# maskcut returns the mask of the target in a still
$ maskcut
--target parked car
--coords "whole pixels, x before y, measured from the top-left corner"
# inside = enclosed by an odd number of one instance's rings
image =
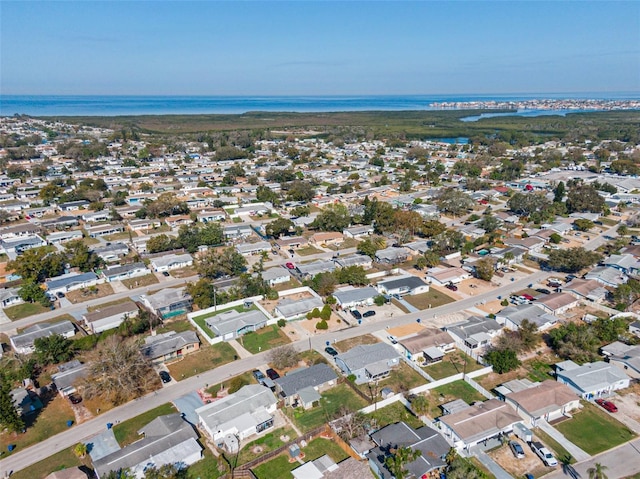
[[[370,317],[375,315],[376,313],[375,311],[371,310],[369,310],[362,314],[363,317]]]
[[[547,289],[543,288],[540,288],[536,289],[536,291],[542,294],[551,294],[551,291]]]
[[[525,457],[525,453],[523,448],[519,442],[515,441],[511,440],[513,441],[509,441],[509,447],[514,455],[517,459],[521,459]]]
[[[565,277],[565,281],[568,282],[572,281],[572,280],[577,278],[577,276],[575,275],[570,274]]]
[[[550,467],[554,467],[558,465],[557,459],[553,455],[542,443],[536,441],[532,441],[530,445],[533,451],[538,455],[545,465]]]
[[[170,273],[168,271],[164,271],[163,273],[162,271],[163,276],[168,277],[170,277]]]
[[[81,401],[82,403],[82,398],[80,396],[73,394],[72,394],[68,396],[69,401],[73,404],[79,404]]]
[[[286,268],[293,270],[294,268],[295,270],[295,265],[293,263],[289,262],[288,262],[285,264]]]
[[[616,405],[612,402],[601,398],[597,398],[595,402],[609,412],[614,413],[618,411],[618,409]]]
[[[57,292],[56,295],[59,298],[64,298],[65,296],[65,294],[61,292]]]
[[[397,338],[391,335],[388,335],[387,338],[392,344],[397,344]]]
[[[160,378],[163,383],[167,383],[171,382],[171,378],[170,374],[166,371],[160,371],[159,374]]]
[[[270,379],[274,380],[279,378],[280,376],[278,372],[271,368],[270,368],[266,370],[266,374]]]
[[[263,379],[264,381],[265,376],[260,370],[256,369],[252,371],[252,374],[255,379],[259,384]]]
[[[330,346],[328,346],[325,348],[325,352],[330,355],[332,356],[336,356],[339,354],[337,350]]]
[[[362,319],[362,314],[356,309],[354,309],[350,311],[350,312],[354,318],[358,320],[361,319]]]
[[[522,297],[528,301],[534,301],[535,299],[532,295],[528,294],[523,294]]]
[[[458,289],[458,287],[452,283],[450,281],[445,287],[450,290],[453,291],[457,291]]]

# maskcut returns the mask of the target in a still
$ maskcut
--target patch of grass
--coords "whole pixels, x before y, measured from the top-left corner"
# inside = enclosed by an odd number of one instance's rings
[[[393,298],[391,301],[392,304],[396,307],[402,311],[406,314],[409,314],[410,312],[404,305],[400,303],[397,299]]]
[[[375,344],[381,341],[369,333],[364,335],[340,341],[332,345],[335,348],[340,352],[345,352],[356,346],[361,345]]]
[[[165,333],[171,331],[173,331],[177,333],[187,331],[193,329],[193,325],[186,319],[176,319],[172,318],[163,322],[162,326],[158,327],[157,330],[158,333]]]
[[[450,353],[446,354],[442,361],[428,366],[424,367],[424,371],[436,380],[445,378],[459,373],[475,371],[482,368],[482,365],[478,364],[475,360],[457,349]]]
[[[297,287],[301,286],[301,283],[296,279],[292,277],[293,278],[284,283],[276,284],[273,288],[274,290],[278,292],[285,291],[289,289],[297,288]]]
[[[21,479],[26,479],[43,478],[53,472],[68,468],[83,466],[89,467],[91,463],[90,456],[87,455],[83,460],[79,459],[70,448],[61,451],[24,469],[12,473],[10,478]]]
[[[335,417],[339,410],[343,407],[351,411],[356,411],[367,405],[366,401],[359,396],[354,392],[345,384],[341,384],[321,394],[322,398],[320,404],[307,411],[300,409],[294,409],[287,407],[285,410],[288,416],[292,417],[298,427],[305,432],[324,424],[329,420]]]
[[[238,340],[243,346],[247,350],[254,354],[289,343],[290,341],[284,332],[276,325],[270,325],[257,331],[248,333],[240,337]]]
[[[413,428],[418,428],[424,425],[421,420],[405,407],[402,403],[398,401],[382,408],[379,408],[378,410],[367,415],[369,417],[373,420],[375,420],[375,428],[379,429],[387,425],[402,421],[403,421]]]
[[[241,313],[250,311],[258,309],[254,304],[250,308],[246,308],[242,305],[231,307],[225,307],[223,304],[216,309],[218,310],[211,312],[195,317],[194,316],[194,320],[202,318],[203,319],[207,319],[211,317],[215,316],[227,311],[234,310]]]
[[[215,397],[217,396],[218,392],[225,388],[229,388],[232,382],[239,384],[256,384],[257,382],[253,376],[251,372],[246,372],[242,374],[235,376],[224,381],[220,383],[214,385],[206,389],[208,393]]]
[[[241,223],[244,221],[239,217],[235,217],[232,219],[233,223]]]
[[[302,256],[315,255],[313,254],[323,253],[323,251],[313,246],[308,246],[304,247],[301,247],[296,250],[296,254]]]
[[[217,459],[209,449],[208,447],[205,447],[203,453],[203,459],[189,466],[187,475],[189,479],[198,479],[202,478],[213,479],[217,479],[223,475],[227,470],[227,466],[222,459]]]
[[[289,456],[286,452],[275,458],[254,468],[252,471],[259,479],[284,479],[293,477],[291,471],[302,465],[296,461],[289,463]],[[326,454],[328,455],[337,463],[349,457],[338,445],[331,441],[323,438],[316,438],[308,443],[306,447],[301,448],[305,455],[303,459],[304,462],[312,461]]]
[[[87,236],[88,237],[83,237],[81,241],[84,244],[87,246],[91,246],[100,243],[100,241],[96,238],[89,237]]]
[[[7,445],[12,444],[17,447],[13,450],[17,452],[27,447],[38,443],[63,431],[68,430],[67,421],[76,419],[68,401],[57,394],[48,401],[43,399],[43,408],[35,413],[26,417],[25,420],[26,432],[21,434],[16,435],[5,433],[0,434],[1,446],[3,452],[7,453]]]
[[[170,271],[170,275],[175,278],[186,278],[194,276],[197,274],[196,270],[192,267],[186,267],[178,269],[177,269]]]
[[[443,293],[434,289],[430,289],[428,292],[416,295],[407,295],[402,298],[413,306],[421,310],[426,310],[430,308],[434,308],[453,302],[454,299]]]
[[[485,397],[483,396],[470,385],[461,379],[434,389],[435,392],[442,395],[461,399],[470,404],[477,401],[484,401]]]
[[[428,381],[402,361],[401,361],[398,367],[394,369],[388,377],[379,381],[377,389],[378,393],[384,388],[387,387],[396,393],[409,390],[420,385],[424,384]],[[369,384],[365,383],[357,386],[365,395],[369,397],[376,392],[376,391],[369,388]],[[379,400],[382,398],[379,395],[372,400]]]
[[[123,231],[125,232],[116,233],[109,235],[103,236],[103,238],[107,241],[128,240],[132,234],[132,233],[128,231]]]
[[[91,312],[107,308],[108,307],[122,304],[129,303],[134,304],[132,300],[127,297],[117,300],[105,303],[99,305],[91,306],[87,307],[87,312]]]
[[[569,457],[570,458],[569,463],[572,464],[576,462],[576,459],[559,443],[545,432],[538,428],[534,428],[534,434],[555,453],[556,458],[560,461],[561,459]]]
[[[114,426],[113,429],[115,437],[121,447],[123,447],[134,442],[140,438],[137,431],[159,416],[170,414],[178,412],[176,408],[171,403],[166,403],[128,420]]]
[[[182,359],[167,365],[168,368],[173,378],[179,381],[215,368],[234,360],[236,353],[232,346],[225,342],[221,342],[213,345],[203,344],[200,350],[184,356]]]
[[[37,314],[43,313],[49,311],[51,308],[43,306],[38,303],[24,303],[13,306],[4,309],[5,313],[10,320],[17,320]]]
[[[617,225],[621,221],[608,218],[601,218],[600,221],[601,221],[603,225],[611,227]]]
[[[249,443],[241,450],[238,460],[238,464],[244,464],[253,460],[260,456],[278,448],[285,444],[280,438],[282,436],[288,436],[290,441],[296,438],[296,432],[291,428],[279,428]],[[260,447],[260,452],[252,452],[258,446]]]
[[[550,379],[555,379],[552,373],[553,369],[551,364],[545,361],[538,359],[533,359],[525,363],[525,367],[529,370],[527,377],[534,382],[537,381],[541,382]]]
[[[145,275],[127,279],[121,280],[122,284],[129,289],[133,289],[135,288],[148,286],[159,283],[158,278],[152,273]]]
[[[112,286],[106,282],[92,287],[71,291],[66,296],[69,301],[74,304],[110,296],[114,294]]]
[[[628,441],[636,435],[632,431],[593,404],[582,401],[583,409],[579,412],[574,413],[573,418],[569,420],[559,423],[556,427],[565,437],[589,454],[594,455]]]

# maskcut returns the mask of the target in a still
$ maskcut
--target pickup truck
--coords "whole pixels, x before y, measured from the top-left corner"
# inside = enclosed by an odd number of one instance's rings
[[[540,458],[544,463],[546,465],[550,467],[554,467],[558,465],[557,459],[553,455],[542,443],[535,441],[530,443],[531,448]]]

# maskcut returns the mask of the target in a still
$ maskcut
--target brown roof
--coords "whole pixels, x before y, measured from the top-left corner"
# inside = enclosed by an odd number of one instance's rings
[[[438,419],[445,424],[456,433],[456,435],[466,442],[481,440],[496,434],[509,426],[522,420],[515,412],[512,407],[497,399],[492,399],[472,406],[457,413],[446,415]]]
[[[539,417],[550,411],[560,409],[569,403],[578,400],[577,395],[565,384],[549,379],[533,387],[517,392],[512,393],[505,395],[508,399],[516,403],[529,414],[535,417]]]
[[[576,278],[562,288],[565,291],[573,291],[583,296],[587,296],[593,291],[597,289],[602,289],[602,285],[595,280],[588,280]]]
[[[93,311],[82,316],[88,322],[93,322],[119,314],[129,312],[137,311],[137,305],[131,301],[127,301],[127,302],[110,306],[100,309]]]
[[[453,343],[453,340],[447,332],[434,328],[427,328],[424,332],[406,339],[399,341],[401,345],[405,347],[410,352],[413,354],[418,353],[427,348]]]
[[[537,303],[545,306],[551,310],[554,311],[560,308],[579,301],[575,297],[568,293],[561,292],[563,293],[553,293],[542,298],[537,301]]]
[[[87,479],[87,475],[78,467],[68,468],[53,472],[45,477],[45,479]]]

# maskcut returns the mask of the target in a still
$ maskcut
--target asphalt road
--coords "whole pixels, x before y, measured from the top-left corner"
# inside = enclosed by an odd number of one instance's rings
[[[21,470],[54,454],[59,451],[91,437],[105,429],[107,423],[127,420],[160,405],[174,400],[190,391],[222,382],[226,379],[261,366],[267,362],[268,351],[250,357],[232,362],[202,374],[169,385],[155,392],[104,413],[94,418],[26,449],[17,452],[1,461],[0,472]],[[320,351],[324,349],[326,341],[338,341],[400,325],[415,322],[418,317],[424,325],[437,316],[453,314],[472,307],[484,300],[488,301],[496,299],[498,295],[508,295],[512,290],[523,289],[530,283],[542,282],[550,273],[536,272],[521,280],[509,283],[502,287],[492,291],[444,305],[440,307],[392,318],[382,318],[375,322],[368,323],[338,331],[321,334],[295,342],[294,346],[300,350],[312,348]]]

